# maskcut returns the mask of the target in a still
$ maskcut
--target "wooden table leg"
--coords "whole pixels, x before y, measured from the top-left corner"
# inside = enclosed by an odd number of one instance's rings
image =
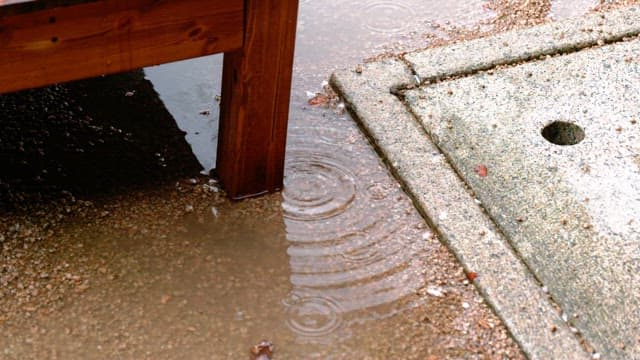
[[[286,139],[298,4],[298,0],[245,0],[245,31],[243,49],[225,54],[224,58],[222,92],[217,162],[217,172],[222,183],[230,197],[236,199],[258,195],[281,189],[283,180]]]

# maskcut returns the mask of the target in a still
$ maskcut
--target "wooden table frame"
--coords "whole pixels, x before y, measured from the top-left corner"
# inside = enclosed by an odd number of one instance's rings
[[[0,6],[0,94],[30,88],[105,74],[117,73],[147,66],[218,53],[224,53],[217,172],[222,184],[231,198],[237,199],[282,189],[285,150],[293,60],[298,0],[56,0],[37,0]]]

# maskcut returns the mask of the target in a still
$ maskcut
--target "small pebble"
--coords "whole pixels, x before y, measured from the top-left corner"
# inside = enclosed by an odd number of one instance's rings
[[[445,294],[443,289],[436,287],[431,287],[431,286],[427,288],[426,292],[430,295],[436,297],[443,297]]]

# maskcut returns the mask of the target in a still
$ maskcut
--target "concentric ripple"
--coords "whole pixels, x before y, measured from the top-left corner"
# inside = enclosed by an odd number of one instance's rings
[[[411,18],[412,12],[409,7],[400,3],[397,1],[385,1],[375,2],[364,6],[362,10],[362,17],[369,20],[365,22],[365,26],[372,31],[383,33],[397,33],[405,29],[408,23],[407,19]]]
[[[304,296],[294,295],[290,301],[285,303],[287,315],[288,315],[287,326],[295,333],[308,340],[312,340],[324,337],[332,333],[341,327],[343,320],[340,305],[334,300],[328,297],[318,296]]]
[[[307,156],[293,154],[294,160],[288,163],[289,174],[285,179],[283,210],[288,218],[303,220],[316,220],[329,218],[345,211],[352,203],[356,195],[356,185],[354,175],[338,162],[327,154],[321,156],[317,154],[307,154]]]
[[[289,133],[285,183],[282,206],[289,245],[287,250],[291,272],[290,281],[297,296],[285,304],[288,316],[287,325],[303,341],[314,341],[336,331],[343,322],[357,321],[370,315],[371,311],[412,296],[425,280],[419,275],[424,265],[416,254],[421,251],[420,242],[414,241],[420,238],[413,225],[407,223],[407,208],[412,205],[407,200],[401,201],[401,192],[365,141],[354,143],[353,138],[361,135],[355,127],[341,130],[331,127],[309,126],[290,129]],[[384,316],[385,309],[375,316]]]
[[[389,195],[390,191],[390,186],[385,186],[384,184],[377,183],[370,185],[366,188],[369,193],[370,198],[374,200],[383,200]]]
[[[383,260],[384,256],[379,249],[378,244],[369,244],[367,245],[363,245],[356,247],[349,247],[341,251],[340,254],[349,264],[368,265]],[[366,234],[360,233],[349,235],[344,240],[349,243],[353,243],[366,244]]]

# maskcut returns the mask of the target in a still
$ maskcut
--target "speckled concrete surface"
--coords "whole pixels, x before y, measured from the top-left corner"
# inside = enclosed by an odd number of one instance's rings
[[[408,92],[407,101],[437,145],[451,161],[523,258],[567,314],[570,322],[603,353],[626,358],[640,356],[640,345],[636,337],[640,332],[640,199],[639,138],[640,102],[640,41],[636,40],[499,70],[492,75],[485,73]],[[554,144],[543,136],[542,130],[555,122],[559,132],[569,132],[567,139],[549,136],[551,140],[580,140],[570,133],[583,130],[587,137],[574,146]],[[487,166],[487,176],[478,175],[477,166]]]
[[[346,71],[333,74],[332,84],[343,93],[346,102],[401,182],[413,197],[417,206],[430,222],[469,272],[479,274],[474,283],[503,320],[522,349],[532,359],[560,359],[571,353],[575,359],[589,358],[542,289],[514,252],[500,232],[467,191],[463,183],[397,97],[388,92],[390,88],[411,82],[412,76],[402,62],[391,60],[369,64],[362,68],[362,72]]]
[[[469,271],[479,273],[475,283],[501,317],[528,356],[537,359],[589,357],[585,348],[609,358],[640,358],[639,258],[640,160],[638,144],[640,113],[640,39],[577,51],[585,47],[629,38],[640,29],[640,8],[634,7],[621,11],[501,35],[453,46],[456,50],[437,48],[406,56],[409,66],[399,61],[388,60],[333,74],[332,83],[423,213]],[[414,117],[397,97],[391,94],[392,89],[415,87],[416,80],[456,77],[500,64],[513,63],[549,53],[575,52],[504,69],[493,69],[469,77],[427,85],[404,92]],[[541,129],[557,120],[580,125],[587,136],[576,146],[558,146],[543,138]],[[559,130],[544,133],[553,141],[578,141],[582,134],[563,132],[562,123]],[[486,50],[501,43],[514,44],[501,54],[489,55]],[[516,47],[525,38],[531,45]],[[554,301],[548,299],[543,290],[548,289]],[[600,26],[608,30],[586,31]],[[542,290],[530,270],[544,286]]]
[[[551,55],[586,47],[620,40],[640,33],[640,6],[635,6],[600,14],[595,14],[566,21],[552,23],[521,30],[502,33],[494,36],[431,49],[406,55],[405,58],[422,81],[430,81],[449,76],[469,73],[490,68],[499,65],[528,60],[545,55]]]

